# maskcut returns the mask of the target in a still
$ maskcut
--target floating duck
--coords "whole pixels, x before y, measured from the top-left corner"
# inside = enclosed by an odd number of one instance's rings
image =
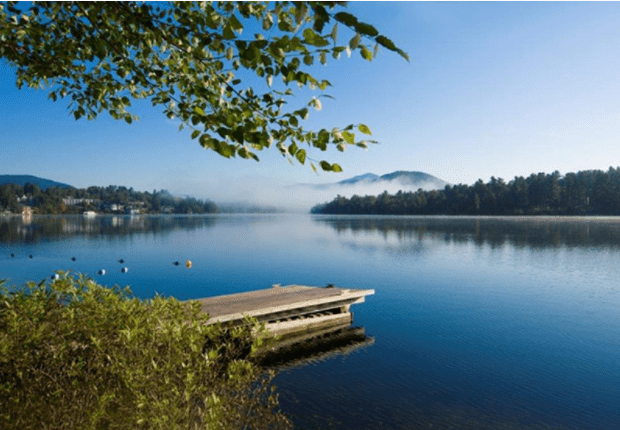
[[[100,275],[105,275],[106,273],[105,269],[100,269],[97,273]]]
[[[179,261],[175,261],[174,263],[173,261],[173,265],[178,266],[180,265]]]
[[[32,253],[30,256],[29,254],[29,258],[32,259],[33,257]]]
[[[122,259],[118,260],[119,263],[123,264],[125,262],[124,259]]]
[[[72,261],[76,261],[76,257],[72,257],[71,259]]]
[[[13,253],[11,253],[11,257],[15,257],[15,254]]]
[[[127,268],[129,267],[124,267],[121,269],[121,273],[127,273],[129,269]]]
[[[186,266],[186,268],[190,269],[193,265],[192,261],[191,260],[187,260],[185,264]]]

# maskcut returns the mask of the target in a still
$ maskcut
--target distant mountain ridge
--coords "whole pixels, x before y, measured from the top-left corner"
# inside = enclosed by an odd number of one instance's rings
[[[0,185],[11,184],[15,184],[19,185],[23,187],[25,184],[29,183],[37,185],[40,189],[45,190],[50,187],[71,188],[76,188],[72,186],[64,183],[62,183],[30,175],[0,175]]]
[[[423,172],[415,171],[397,171],[379,176],[373,173],[368,173],[360,175],[337,182],[328,184],[309,185],[316,189],[324,189],[339,188],[372,186],[373,189],[385,185],[391,189],[401,186],[403,190],[410,191],[410,190],[417,191],[418,188],[431,189],[443,189],[446,185],[450,185],[449,183],[432,175]]]
[[[380,176],[373,173],[368,173],[345,180],[339,182],[339,184],[354,184],[362,182],[380,182],[385,181],[394,182],[398,182],[404,185],[413,185],[424,182],[437,183],[442,188],[450,184],[436,177],[426,173],[417,171],[396,171],[391,173],[385,174]]]

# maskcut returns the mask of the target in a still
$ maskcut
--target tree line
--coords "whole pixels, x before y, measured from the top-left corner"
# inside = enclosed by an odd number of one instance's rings
[[[386,191],[377,196],[354,196],[347,198],[340,195],[330,202],[314,206],[310,213],[321,214],[379,214],[402,215],[620,215],[620,167],[610,167],[608,171],[596,170],[580,171],[576,173],[568,173],[563,176],[557,171],[550,174],[541,173],[533,174],[526,178],[519,176],[507,183],[503,179],[492,177],[486,184],[480,179],[473,185],[449,185],[441,190],[406,192],[400,191],[395,194],[390,194]]]
[[[16,184],[8,184],[0,185],[0,212],[21,213],[24,206],[31,207],[34,214],[77,214],[87,211],[94,211],[102,213],[171,213],[182,214],[191,213],[198,214],[219,212],[217,205],[211,201],[198,199],[191,197],[175,197],[165,190],[149,192],[142,192],[123,186],[115,186],[111,185],[106,187],[93,186],[83,189],[55,187],[50,187],[44,190],[35,184],[26,183],[23,187]]]

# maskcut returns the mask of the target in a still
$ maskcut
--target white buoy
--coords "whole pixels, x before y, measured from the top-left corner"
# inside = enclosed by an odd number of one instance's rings
[[[53,274],[52,276],[51,274],[51,279],[53,280],[57,280],[61,277],[57,274]]]
[[[106,273],[105,269],[100,269],[98,272],[99,275],[105,275]]]
[[[123,267],[121,270],[121,273],[127,273],[129,269],[127,267]]]

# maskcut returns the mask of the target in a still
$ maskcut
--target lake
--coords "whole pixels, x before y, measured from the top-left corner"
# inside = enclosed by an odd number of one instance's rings
[[[374,217],[282,215],[221,215],[217,216],[159,216],[35,217],[28,221],[18,217],[0,217],[0,276],[13,284],[48,278],[57,268],[90,275],[103,285],[130,285],[137,297],[152,297],[155,293],[187,299],[266,288],[274,284],[334,285],[376,290],[363,304],[353,305],[354,325],[363,329],[365,341],[356,346],[283,367],[276,378],[282,409],[292,417],[297,428],[316,429],[619,429],[620,421],[620,218],[550,218]],[[186,259],[194,263],[190,270],[184,266]],[[106,276],[96,275],[99,269],[106,269]]]

